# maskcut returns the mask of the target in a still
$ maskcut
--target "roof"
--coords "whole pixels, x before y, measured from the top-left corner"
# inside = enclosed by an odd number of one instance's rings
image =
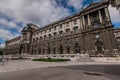
[[[108,4],[108,1],[103,1],[105,2],[95,2],[89,5],[80,12],[82,12],[93,8],[97,6],[100,6],[104,4]]]
[[[59,22],[66,21],[64,20],[70,19],[74,17],[82,14],[82,12],[92,8],[96,6],[102,5],[103,4],[107,4],[108,2],[109,1],[105,1],[103,2],[99,2],[93,3],[88,6],[81,11],[70,16],[64,17],[66,18],[61,19],[49,24],[42,27],[37,30],[40,30],[46,28],[55,24]]]

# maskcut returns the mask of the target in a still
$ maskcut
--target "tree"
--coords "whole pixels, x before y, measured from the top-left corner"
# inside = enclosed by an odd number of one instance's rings
[[[1,49],[0,51],[0,55],[3,55],[3,51]]]

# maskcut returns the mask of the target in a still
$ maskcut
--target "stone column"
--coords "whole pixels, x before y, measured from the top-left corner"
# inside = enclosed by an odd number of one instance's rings
[[[88,26],[92,25],[91,24],[90,21],[90,17],[88,13],[87,15],[88,17]]]
[[[102,23],[102,17],[101,12],[102,11],[98,10],[99,18],[100,19],[100,23]]]
[[[105,8],[105,14],[107,18],[107,21],[110,21],[110,17],[109,13],[108,8]]]
[[[83,14],[82,18],[83,24],[83,28],[85,28],[85,19]]]
[[[82,16],[80,19],[81,25],[81,29],[83,29],[83,27]]]
[[[56,43],[56,54],[59,54],[59,43],[57,38]]]
[[[79,21],[80,25],[79,23],[80,29],[82,29],[81,20],[81,18],[79,18]]]

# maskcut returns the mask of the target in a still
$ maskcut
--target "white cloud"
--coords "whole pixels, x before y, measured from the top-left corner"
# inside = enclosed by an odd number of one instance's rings
[[[30,22],[40,25],[44,25],[59,19],[67,15],[69,15],[69,10],[62,7],[59,7],[55,1],[56,0],[2,0],[4,1],[0,1],[0,8],[1,12],[15,19],[15,20],[25,22],[25,23]]]
[[[12,21],[8,21],[8,20],[4,18],[0,18],[0,25],[2,25],[6,27],[7,28],[13,29],[13,28],[18,30],[19,29],[21,28],[15,23],[17,22]]]
[[[117,9],[114,7],[109,6],[109,10],[112,22],[115,23],[120,23],[120,15]]]
[[[0,38],[2,40],[10,39],[15,38],[13,37],[20,35],[18,34],[13,34],[8,30],[0,28],[0,33],[1,31]]]
[[[5,43],[1,43],[0,46],[2,48],[6,47],[5,46]]]
[[[86,0],[69,0],[69,1],[68,5],[71,6],[73,6],[75,9],[80,10],[80,8],[84,7],[83,6],[82,2]]]

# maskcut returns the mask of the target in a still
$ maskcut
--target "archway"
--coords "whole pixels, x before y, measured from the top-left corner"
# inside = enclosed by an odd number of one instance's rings
[[[78,43],[75,43],[75,53],[80,53],[81,51],[80,52],[80,47]]]
[[[52,53],[51,52],[50,47],[48,47],[48,54]]]
[[[66,47],[66,53],[69,54],[70,54],[70,47]]]
[[[61,44],[60,47],[60,54],[63,54],[63,48]]]
[[[103,43],[101,41],[97,40],[95,43],[96,49],[98,53],[102,52],[103,50]]]
[[[56,48],[53,48],[53,54],[56,54]]]

